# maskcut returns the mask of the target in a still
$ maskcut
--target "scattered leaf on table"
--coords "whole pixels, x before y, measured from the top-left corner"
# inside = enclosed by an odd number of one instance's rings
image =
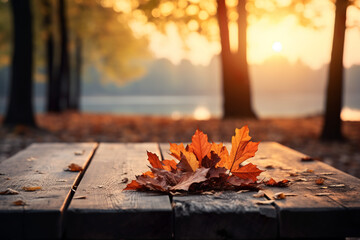
[[[298,196],[298,194],[290,193],[285,193],[285,195],[286,197],[291,196]]]
[[[323,185],[325,180],[324,178],[317,178],[315,181],[316,184],[319,185]]]
[[[27,161],[31,162],[35,160],[36,160],[38,159],[34,157],[30,157],[26,159]]]
[[[273,200],[266,200],[262,201],[259,201],[255,202],[256,204],[261,205],[270,205],[276,201]]]
[[[330,193],[319,193],[315,194],[315,196],[328,196],[333,194]]]
[[[294,180],[294,181],[301,182],[305,182],[309,181],[305,178],[297,178],[295,179]]]
[[[284,179],[280,181],[276,182],[272,177],[270,180],[264,182],[265,184],[265,185],[273,187],[288,187],[290,183],[290,181],[286,179]]]
[[[315,171],[312,169],[306,169],[302,172],[305,173],[313,173]]]
[[[295,173],[289,173],[289,176],[295,177],[300,175],[299,174]]]
[[[31,186],[29,187],[24,187],[22,188],[25,192],[26,191],[30,192],[40,190],[43,188],[39,186]]]
[[[73,163],[71,163],[66,170],[69,171],[74,172],[78,172],[83,170],[83,168],[77,164]]]
[[[268,165],[264,167],[267,169],[274,169],[274,166],[272,165]]]
[[[82,151],[76,151],[75,150],[74,155],[79,156],[84,154],[85,152],[85,150],[80,150]]]
[[[128,178],[124,178],[120,181],[123,183],[127,183],[128,182]]]
[[[264,197],[265,196],[265,192],[261,190],[260,190],[255,194],[253,194],[253,197],[258,198]]]
[[[72,198],[74,199],[86,199],[88,197],[84,196],[78,196],[76,197]]]
[[[15,195],[19,194],[19,192],[13,189],[9,188],[8,188],[5,190],[0,192],[0,195]]]
[[[279,192],[274,194],[274,199],[279,200],[287,198],[286,197],[286,196],[283,192]]]
[[[206,191],[201,193],[203,195],[212,195],[216,192],[214,191]]]
[[[346,186],[343,184],[332,184],[334,185],[330,185],[327,187],[334,188],[342,188]]]
[[[306,157],[302,157],[301,160],[302,161],[307,162],[316,160],[314,158],[307,156]]]
[[[23,206],[27,204],[22,200],[16,200],[18,201],[14,201],[13,204],[13,205],[18,206]]]
[[[326,175],[324,176],[329,175],[335,175],[335,173],[331,172],[325,172],[323,173],[319,173],[319,175]]]
[[[249,190],[240,190],[235,193],[245,193],[251,191]]]

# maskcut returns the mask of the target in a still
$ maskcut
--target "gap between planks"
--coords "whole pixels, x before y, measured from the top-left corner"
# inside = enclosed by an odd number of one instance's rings
[[[60,209],[61,215],[61,222],[62,222],[64,214],[64,213],[68,208],[72,200],[78,185],[79,185],[91,162],[95,155],[97,148],[98,150],[99,143],[97,142],[92,150],[89,154],[87,159],[85,163],[84,162],[83,170],[79,172],[78,176],[75,178],[74,182],[71,187],[67,195],[63,204]]]

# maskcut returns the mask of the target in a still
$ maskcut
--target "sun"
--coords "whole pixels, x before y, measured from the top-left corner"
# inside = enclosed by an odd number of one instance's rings
[[[272,47],[273,51],[277,52],[281,52],[283,47],[282,48],[282,44],[279,42],[277,41],[273,43]]]

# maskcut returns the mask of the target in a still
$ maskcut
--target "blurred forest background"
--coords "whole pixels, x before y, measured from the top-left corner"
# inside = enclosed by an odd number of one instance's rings
[[[0,0],[0,118],[1,126],[0,161],[33,142],[50,141],[188,141],[197,127],[207,132],[213,141],[229,141],[235,127],[248,124],[256,140],[277,141],[318,158],[356,176],[360,176],[360,24],[360,0],[159,0]]]

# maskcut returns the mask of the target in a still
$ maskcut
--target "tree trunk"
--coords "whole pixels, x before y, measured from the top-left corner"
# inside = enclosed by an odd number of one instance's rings
[[[222,49],[221,54],[223,77],[223,86],[224,108],[223,118],[228,118],[238,117],[247,118],[256,118],[251,106],[250,87],[246,54],[246,14],[245,5],[246,1],[239,1],[239,39],[238,54],[232,54],[230,49],[228,24],[226,4],[225,5],[225,0],[218,0],[218,19]]]
[[[32,67],[33,63],[32,54],[33,50],[32,33],[32,19],[30,5],[30,1],[16,0],[11,0],[11,7],[13,18],[14,33],[13,38],[13,55],[11,69],[10,96],[6,114],[4,121],[4,125],[10,126],[23,125],[32,127],[36,127],[33,110],[32,101]]]
[[[71,88],[70,101],[69,109],[71,110],[78,111],[80,110],[80,106],[81,86],[81,81],[82,61],[82,42],[80,37],[76,35],[75,42],[75,62],[74,77]]]
[[[54,41],[54,37],[53,28],[54,28],[52,16],[53,11],[52,7],[52,3],[48,0],[44,0],[41,2],[44,9],[43,23],[43,27],[46,32],[46,53],[47,75],[47,103],[46,101],[47,107],[47,112],[61,112],[60,103],[60,84],[59,80],[56,76],[55,72],[54,51],[55,44]]]
[[[60,28],[61,42],[60,67],[58,76],[61,86],[60,92],[61,90],[60,102],[61,110],[68,109],[70,100],[70,69],[69,62],[68,39],[68,35],[66,17],[66,11],[65,0],[59,0],[59,5],[58,12]]]
[[[349,3],[348,0],[336,0],[336,6],[335,19],[333,41],[331,57],[329,69],[328,83],[327,87],[326,96],[326,102],[323,127],[321,138],[323,140],[342,140],[343,138],[341,127],[341,114],[342,104],[343,82],[343,58],[344,42],[346,26],[346,13],[347,7]]]

